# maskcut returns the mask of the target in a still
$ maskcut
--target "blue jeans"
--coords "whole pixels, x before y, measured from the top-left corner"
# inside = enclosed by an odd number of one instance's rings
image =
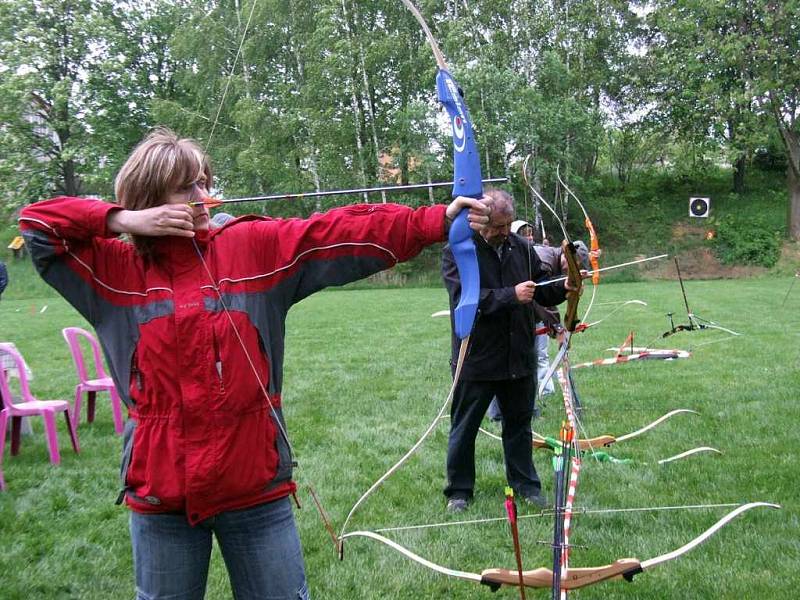
[[[130,528],[133,549],[137,600],[202,600],[205,594],[212,543],[212,534],[216,537],[229,574],[233,595],[236,600],[308,600],[301,545],[295,525],[290,499],[286,498],[247,509],[223,512],[194,526],[190,526],[184,515],[131,513]]]

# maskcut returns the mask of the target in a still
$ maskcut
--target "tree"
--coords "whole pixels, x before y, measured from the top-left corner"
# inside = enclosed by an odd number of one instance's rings
[[[765,134],[758,115],[750,58],[759,40],[753,25],[760,7],[750,0],[656,0],[652,2],[639,2],[647,11],[644,42],[647,53],[644,72],[649,91],[649,99],[654,105],[653,115],[667,128],[678,132],[682,138],[701,144],[709,137],[725,148],[733,168],[733,190],[738,193],[744,192],[746,167],[753,150],[763,141]]]
[[[4,57],[0,90],[0,142],[4,150],[0,163],[0,188],[9,206],[18,205],[45,195],[109,194],[112,174],[147,126],[149,98],[152,94],[153,63],[161,51],[148,54],[153,36],[146,31],[149,16],[154,15],[125,2],[106,0],[9,0],[0,5],[0,46]]]
[[[800,119],[800,73],[797,68],[800,58],[800,37],[797,30],[797,24],[800,20],[800,5],[797,1],[761,0],[757,24],[758,44],[752,58],[752,64],[758,75],[755,81],[755,90],[759,98],[761,108],[773,118],[784,146],[787,162],[787,181],[789,196],[787,224],[789,236],[796,241],[800,241]]]

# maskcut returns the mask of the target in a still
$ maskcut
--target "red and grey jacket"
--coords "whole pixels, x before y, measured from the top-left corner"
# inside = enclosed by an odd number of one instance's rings
[[[316,291],[357,280],[415,256],[424,247],[444,239],[444,205],[415,209],[398,205],[359,205],[335,209],[304,220],[243,217],[209,232],[196,232],[197,247],[190,238],[156,237],[157,262],[143,261],[132,244],[118,239],[106,226],[108,212],[119,207],[102,201],[63,197],[30,205],[21,212],[20,225],[35,264],[42,277],[90,322],[98,334],[114,380],[130,412],[125,428],[122,474],[126,503],[137,512],[184,512],[192,525],[222,511],[245,508],[285,496],[294,491],[290,450],[276,420],[284,427],[281,405],[285,320],[289,307]],[[268,393],[274,414],[241,346],[247,350]],[[214,286],[214,280],[242,339],[240,344]]]

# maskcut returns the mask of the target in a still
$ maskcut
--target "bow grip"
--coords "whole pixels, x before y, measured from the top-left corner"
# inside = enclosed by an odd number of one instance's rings
[[[453,313],[454,330],[459,339],[465,339],[471,332],[477,311],[479,298],[480,284],[476,250],[468,220],[468,209],[462,209],[451,224],[448,236],[448,242],[457,266],[461,287],[460,299]]]

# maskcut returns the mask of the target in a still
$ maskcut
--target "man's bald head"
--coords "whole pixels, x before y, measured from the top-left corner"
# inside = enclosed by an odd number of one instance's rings
[[[515,215],[514,201],[512,195],[503,190],[497,189],[490,189],[484,192],[484,196],[491,198],[491,205],[490,226],[494,224],[495,220],[505,222],[509,217],[513,220]]]
[[[494,247],[499,247],[508,237],[510,230],[510,226],[515,217],[515,213],[513,197],[506,191],[498,189],[491,189],[484,192],[484,196],[491,199],[490,205],[491,210],[489,223],[481,235],[488,244]]]

